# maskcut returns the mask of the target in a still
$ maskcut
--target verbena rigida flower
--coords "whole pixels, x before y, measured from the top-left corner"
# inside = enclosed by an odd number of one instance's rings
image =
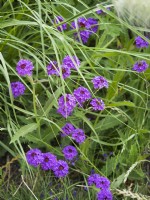
[[[16,98],[24,94],[26,88],[25,88],[24,84],[19,81],[15,82],[12,82],[11,85],[12,95],[13,93],[14,98]]]
[[[80,59],[79,61],[78,57],[74,56],[70,56],[68,55],[64,57],[63,61],[62,61],[64,65],[67,65],[70,69],[74,69],[77,70],[77,69],[80,65]]]
[[[72,139],[76,141],[76,142],[80,144],[84,142],[86,138],[85,134],[83,130],[78,128],[79,129],[75,129],[72,134]]]
[[[80,88],[75,89],[73,93],[76,100],[79,105],[82,106],[82,105],[85,101],[90,99],[91,98],[91,94],[87,88],[80,86],[82,87],[78,87]]]
[[[29,150],[26,154],[26,158],[28,163],[32,166],[36,167],[42,163],[44,159],[42,152],[38,149],[33,149]]]
[[[61,128],[62,130],[61,136],[63,137],[69,135],[73,134],[72,133],[75,129],[75,128],[71,123],[67,123]]]
[[[146,47],[146,49],[149,45],[149,43],[139,36],[135,38],[135,43],[137,48],[142,48]]]
[[[89,176],[87,181],[89,186],[95,185],[98,189],[99,187],[100,177],[102,177],[98,174],[94,174],[96,173],[92,174]]]
[[[90,36],[91,35],[89,31],[87,30],[82,30],[77,33],[74,33],[74,35],[75,39],[79,42],[83,42],[81,43],[86,44],[87,43]]]
[[[94,86],[95,89],[101,89],[105,87],[106,88],[108,88],[108,82],[104,77],[100,76],[95,76],[97,77],[93,78],[92,82]]]
[[[88,177],[88,181],[87,181],[89,186],[90,186],[94,184],[97,188],[102,189],[109,189],[110,185],[110,183],[109,179],[108,179],[105,177],[101,176],[98,174],[94,174],[96,173],[92,174]]]
[[[92,99],[92,101],[90,103],[91,107],[92,105],[93,110],[98,110],[101,111],[99,110],[104,110],[105,106],[104,101],[103,103],[102,99],[98,98],[96,98]]]
[[[47,67],[47,74],[50,75],[57,75],[58,77],[59,73],[58,65],[57,61],[50,61],[50,62]]]
[[[56,16],[54,22],[56,24],[58,24],[64,21],[63,17],[61,16]],[[57,28],[61,33],[62,31],[67,29],[67,24],[65,23],[57,27]]]
[[[88,18],[87,21],[89,23],[90,27],[88,28],[91,32],[91,34],[96,33],[98,29],[98,20],[93,18]]]
[[[73,110],[76,105],[76,101],[73,95],[69,94],[64,94],[66,95],[61,96],[58,101],[58,105],[59,105],[57,112],[61,114],[62,116],[66,118],[70,115],[72,114]]]
[[[62,151],[65,157],[65,159],[70,160],[68,161],[72,161],[78,154],[77,150],[74,146],[70,145],[69,145],[65,147],[64,147]]]
[[[139,72],[139,73],[144,71],[150,66],[145,62],[147,61],[141,60],[143,61],[139,61],[135,63],[132,69],[133,70]]]
[[[59,69],[60,73],[59,71],[59,76],[62,74],[63,79],[65,79],[69,77],[71,73],[70,68],[66,65],[62,65],[60,71]]]
[[[74,29],[77,29],[78,31],[78,33],[74,33],[75,38],[79,41],[80,41],[80,38],[83,43],[87,43],[88,39],[89,38],[91,34],[96,33],[98,29],[98,20],[93,18],[89,18],[87,19],[83,17],[79,17],[81,18],[78,18],[77,23],[76,22],[72,22],[71,26],[73,30]]]
[[[110,190],[102,190],[98,192],[97,195],[97,200],[113,200],[113,196]]]
[[[43,162],[41,164],[41,168],[44,170],[51,170],[49,169],[53,170],[54,166],[57,161],[57,160],[56,156],[51,153],[47,152],[48,153],[43,153]]]
[[[31,61],[23,59],[21,59],[17,64],[16,70],[19,75],[22,76],[27,76],[25,75],[31,76],[32,74],[32,70],[33,72],[34,67]]]
[[[55,164],[53,169],[55,176],[59,178],[64,177],[69,173],[69,167],[66,161],[60,160],[58,160]]]

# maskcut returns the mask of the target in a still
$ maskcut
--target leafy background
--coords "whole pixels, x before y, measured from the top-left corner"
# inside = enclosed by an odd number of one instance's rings
[[[149,139],[149,107],[150,103],[149,98],[150,90],[149,86],[150,74],[150,69],[141,74],[132,71],[132,67],[135,62],[139,60],[145,60],[149,63],[149,55],[150,49],[142,50],[137,49],[134,44],[134,39],[138,34],[144,38],[144,32],[133,26],[132,27],[126,22],[117,17],[112,5],[110,12],[104,6],[111,6],[111,2],[107,1],[94,1],[90,0],[86,1],[68,0],[42,1],[38,0],[34,1],[24,0],[25,1],[1,0],[0,5],[0,101],[0,169],[1,199],[54,199],[57,197],[59,199],[75,199],[95,199],[95,187],[85,192],[84,188],[87,184],[86,179],[92,169],[101,174],[108,177],[111,181],[111,188],[114,194],[114,199],[149,199],[149,177],[150,173],[149,156],[150,152]],[[45,173],[40,171],[40,169],[33,169],[26,163],[25,154],[29,148],[37,148],[54,153],[61,159],[63,159],[61,151],[63,146],[72,142],[67,138],[60,138],[60,132],[61,128],[67,121],[56,112],[58,106],[57,101],[60,96],[65,93],[70,93],[81,85],[88,88],[94,97],[103,97],[107,108],[102,112],[93,112],[87,103],[84,110],[80,108],[76,108],[73,114],[67,120],[75,126],[84,129],[87,136],[86,141],[81,145],[77,147],[80,156],[74,167],[71,167],[69,176],[64,181],[55,179],[51,173]],[[67,53],[69,55],[77,55],[81,61],[81,66],[78,72],[73,72],[70,78],[64,80],[56,77],[48,77],[46,71],[46,67],[50,60],[57,60],[59,64]],[[74,40],[73,35],[73,31],[69,27],[72,21],[80,16],[93,17],[99,19],[99,29],[97,33],[91,37],[87,44],[83,45]],[[20,77],[15,70],[16,64],[20,58],[28,59],[32,61],[35,67],[33,77]],[[14,100],[10,88],[10,82],[18,80],[22,81],[27,87],[25,95],[19,98]],[[105,90],[94,92],[92,86],[91,79],[97,75],[103,75],[109,82],[109,89]],[[57,14],[63,16],[68,25],[67,31],[63,32],[58,32],[57,27],[52,24],[52,21]],[[95,10],[103,8],[107,14],[101,16],[96,14]],[[77,197],[73,196],[73,191],[77,191]]]

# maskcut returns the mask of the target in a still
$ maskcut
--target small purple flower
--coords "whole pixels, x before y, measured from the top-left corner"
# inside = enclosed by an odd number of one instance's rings
[[[70,68],[66,65],[62,65],[61,68],[61,72],[59,74],[60,76],[62,72],[62,74],[63,79],[65,79],[69,77],[71,73]]]
[[[68,106],[64,105],[63,107],[59,107],[57,111],[57,112],[63,116],[65,118],[66,118],[72,114],[73,110],[74,109]]]
[[[143,61],[139,61],[135,63],[132,69],[133,70],[139,72],[139,73],[144,71],[150,66],[145,62],[147,61],[141,60]]]
[[[135,38],[135,43],[137,48],[145,48],[143,47],[147,48],[149,45],[150,44],[139,36]]]
[[[47,67],[47,74],[50,75],[57,75],[58,77],[59,73],[58,69],[58,65],[57,61],[50,61],[50,62]]]
[[[13,93],[14,98],[16,98],[24,94],[26,88],[25,88],[24,84],[23,84],[19,81],[15,82],[12,82],[11,85],[12,95]]]
[[[106,88],[108,88],[108,82],[104,77],[100,76],[95,76],[97,77],[93,78],[92,82],[94,86],[95,89],[101,89],[105,87]]]
[[[86,44],[87,43],[90,36],[91,35],[89,31],[87,30],[82,30],[80,31],[78,32],[80,33],[74,33],[74,36],[77,41],[80,42],[82,41],[83,44]]]
[[[90,24],[88,24],[87,19],[83,17],[81,17],[77,19],[77,23],[75,22],[73,22],[72,21],[71,26],[73,29],[79,28],[77,29],[83,28],[81,29],[85,28],[89,28],[90,26]]]
[[[73,95],[69,94],[64,94],[66,95],[61,96],[58,101],[59,108],[58,108],[57,112],[61,114],[62,116],[66,118],[70,115],[72,114],[73,110],[76,105],[76,101]]]
[[[75,127],[70,123],[66,123],[65,126],[62,127],[62,131],[61,136],[63,137],[69,135],[73,134],[72,133],[75,129]]]
[[[57,161],[57,160],[56,156],[48,152],[47,153],[43,153],[43,159],[44,157],[42,164],[41,162],[41,166],[42,170],[51,170],[49,169],[53,170],[54,166]]]
[[[91,100],[93,101],[90,102],[91,107],[92,105],[93,110],[104,110],[105,106],[104,102],[99,98],[95,98]]]
[[[90,33],[96,33],[98,29],[98,20],[93,18],[88,18],[87,21],[90,25],[90,26],[89,30],[93,31]]]
[[[98,20],[93,18],[89,18],[87,19],[83,17],[79,18],[78,17],[77,23],[73,22],[72,23],[72,29],[77,29],[78,31],[79,32],[74,34],[74,35],[78,42],[79,41],[80,43],[80,39],[83,43],[87,43],[88,39],[89,39],[90,35],[96,32],[97,32],[98,28]]]
[[[94,184],[98,189],[99,187],[100,176],[101,177],[99,174],[94,174],[96,173],[92,174],[89,176],[87,181],[89,186],[93,185]]]
[[[102,177],[102,175],[99,180],[99,183],[98,184],[100,189],[106,189],[104,190],[109,189],[110,185],[110,183],[109,179],[105,178],[107,177]]]
[[[113,196],[110,190],[102,190],[98,192],[97,195],[97,200],[113,200]]]
[[[78,88],[74,90],[74,94],[73,92],[75,99],[76,97],[76,100],[81,107],[82,105],[85,101],[90,99],[91,98],[91,94],[88,89],[81,86],[81,87]]]
[[[42,152],[38,149],[33,149],[29,150],[26,154],[26,158],[28,163],[32,166],[36,167],[42,163],[44,158],[43,159],[43,155]]]
[[[65,56],[63,60],[63,64],[68,66],[70,69],[74,69],[77,70],[77,69],[80,65],[80,59],[79,61],[78,57],[74,56],[70,57],[68,54],[67,56]]]
[[[59,98],[58,102],[59,106],[64,106],[65,104],[72,108],[74,108],[76,105],[76,101],[73,95],[69,94],[65,94]]]
[[[78,128],[79,129],[75,129],[72,134],[72,139],[76,141],[76,142],[80,144],[84,142],[86,138],[85,134],[83,130]]]
[[[59,178],[64,177],[69,173],[69,167],[67,163],[68,162],[66,162],[62,160],[58,160],[55,165],[53,169],[55,176]]]
[[[32,74],[32,70],[33,72],[34,67],[31,61],[23,59],[21,59],[17,64],[16,70],[19,75],[22,76],[27,76],[25,75],[31,76]]]
[[[55,21],[54,19],[55,24],[58,24],[64,21],[63,17],[59,16],[55,17]],[[67,24],[65,23],[57,27],[57,28],[61,33],[62,31],[67,29]]]
[[[64,155],[67,160],[72,161],[78,154],[77,150],[74,146],[70,145],[69,145],[65,147],[64,148],[62,151]]]
[[[96,12],[98,15],[105,14],[105,12],[104,11],[100,9],[101,10],[97,10]],[[110,7],[107,7],[107,10],[110,10]]]

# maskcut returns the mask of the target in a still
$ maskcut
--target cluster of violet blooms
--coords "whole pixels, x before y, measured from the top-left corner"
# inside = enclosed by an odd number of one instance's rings
[[[88,182],[88,186],[92,186],[93,185],[97,188],[101,190],[97,193],[97,200],[112,200],[113,198],[113,196],[110,190],[110,181],[105,177],[98,175],[100,174],[93,173],[88,177],[87,184]]]
[[[141,60],[141,61],[136,62],[133,67],[132,70],[133,70],[139,73],[144,72],[149,66],[146,62],[145,60]],[[135,43],[137,48],[148,48],[149,47],[149,43],[139,36],[135,38]]]
[[[63,160],[58,160],[56,156],[50,152],[42,153],[41,150],[37,149],[31,149],[26,153],[26,157],[28,164],[34,167],[36,167],[40,166],[41,169],[45,171],[50,170],[52,170],[57,178],[61,178],[66,176],[69,172],[69,167],[67,162]],[[70,145],[69,145],[65,147],[64,147],[62,151],[63,154],[65,158],[68,162],[75,160],[78,154],[77,150],[74,146]]]
[[[74,38],[78,41],[83,43],[84,44],[88,42],[89,37],[93,34],[97,32],[98,28],[98,19],[93,18],[89,18],[81,17],[75,21],[71,23],[71,29],[77,31],[74,34]],[[61,16],[56,16],[54,21],[53,22],[54,24],[58,24],[63,22],[64,20],[65,19]],[[57,29],[61,32],[67,30],[67,28],[68,28],[66,23],[61,24],[63,25],[57,26]],[[98,10],[95,12],[99,15],[102,15],[106,13],[102,10]],[[110,7],[105,8],[108,10],[110,10]]]
[[[100,190],[97,194],[97,200],[105,200],[103,199],[112,200],[113,198],[113,196],[110,190],[110,181],[105,177],[101,176],[98,174],[92,173],[88,178],[87,182],[89,187],[90,186],[94,185]],[[67,136],[71,136],[73,140],[80,144],[85,141],[85,135],[83,130],[81,129],[76,129],[71,123],[67,123],[62,127],[62,131],[61,136],[63,137]],[[63,152],[65,156],[65,158],[69,160],[69,158],[68,158],[70,153],[69,151],[65,152],[63,149]],[[73,158],[71,156],[71,160],[72,159],[78,155],[76,154],[75,154]],[[66,146],[69,147],[71,146]],[[76,151],[74,152],[77,153]]]
[[[92,97],[92,96],[89,90],[86,88],[82,86],[81,86],[74,90],[73,94],[65,94],[61,96],[58,100],[58,107],[59,105],[57,112],[61,114],[64,118],[66,118],[70,115],[71,115],[73,111],[77,104],[79,107],[83,107],[83,105],[86,101],[91,99]],[[101,89],[105,87],[106,88],[108,88],[108,82],[104,77],[100,76],[96,76],[92,81],[95,89]],[[101,111],[104,110],[105,106],[105,105],[102,99],[98,98],[94,98],[90,101],[90,105],[91,105],[93,110],[97,111]]]
[[[61,136],[63,137],[67,136],[71,136],[72,139],[79,144],[83,143],[84,142],[86,138],[85,134],[83,130],[79,128],[75,128],[71,123],[67,123],[62,127],[62,131]]]
[[[71,23],[71,27],[70,28],[74,30],[76,30],[74,34],[74,38],[78,41],[83,43],[84,44],[88,42],[89,37],[93,34],[97,32],[98,28],[98,20],[93,18],[87,18],[87,19],[83,17],[81,17],[77,19],[78,20]],[[56,28],[58,29],[58,30],[62,32],[63,31],[67,29],[67,25],[68,24],[64,23]],[[55,24],[59,24],[59,23],[64,21],[63,17],[61,16],[57,16],[54,22]]]
[[[81,108],[85,102],[90,99],[91,99],[92,96],[89,90],[86,88],[82,86],[80,86],[80,87],[74,90],[73,94],[65,94],[61,96],[58,100],[58,104],[59,106],[57,112],[61,114],[62,116],[66,118],[70,115],[71,115],[77,103]],[[71,70],[71,69],[78,70],[76,69],[80,67],[80,60],[75,56],[70,57],[69,55],[66,55],[62,61],[61,70],[62,76],[64,79],[70,76]],[[95,89],[97,89],[108,88],[108,82],[104,77],[100,76],[96,76],[92,81],[93,84]],[[60,76],[58,65],[57,61],[51,61],[47,67],[47,71],[48,75],[53,75]],[[100,110],[98,111],[104,110],[105,105],[103,101],[99,98],[95,98],[91,100],[90,105],[92,106],[93,110]]]

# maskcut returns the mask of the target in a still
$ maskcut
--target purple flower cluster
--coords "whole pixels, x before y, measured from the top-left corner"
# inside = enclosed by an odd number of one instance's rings
[[[26,88],[25,88],[24,84],[19,81],[15,82],[12,82],[11,85],[12,95],[13,93],[14,98],[16,98],[24,94]]]
[[[113,196],[110,190],[102,190],[98,192],[97,195],[97,200],[113,200]]]
[[[55,20],[54,21],[55,24],[58,24],[64,21],[63,17],[61,16],[56,16]],[[62,31],[67,29],[67,25],[68,24],[64,23],[63,24],[57,27],[57,28],[61,33]]]
[[[77,150],[74,146],[70,145],[69,145],[65,147],[64,147],[62,151],[66,160],[72,161],[78,154]]]
[[[53,170],[56,162],[57,162],[57,160],[56,156],[48,152],[46,153],[44,153],[42,154],[43,158],[43,162],[41,164],[41,168],[44,170]]]
[[[27,76],[25,75],[31,76],[32,74],[32,70],[33,72],[34,67],[31,61],[25,59],[21,59],[17,64],[16,69],[17,73],[21,76]],[[21,81],[17,81],[15,82],[11,82],[11,90],[14,97],[15,98],[16,98],[24,94],[26,88],[23,83],[19,82]]]
[[[27,161],[31,166],[38,167],[44,160],[42,153],[39,149],[33,149],[29,150],[26,154],[26,157]]]
[[[69,94],[66,94],[60,97],[58,101],[58,108],[57,112],[61,114],[62,116],[66,118],[71,115],[76,105],[76,102],[81,108],[85,102],[90,99],[91,99],[92,96],[90,92],[87,88],[81,86],[81,87],[78,88],[74,90],[73,95]],[[98,98],[95,98],[91,100],[90,105],[92,106],[93,110],[100,110],[98,111],[104,110],[105,106],[105,105],[102,99]],[[93,79],[94,87],[97,88],[108,87],[108,83],[106,79],[103,77],[96,77]]]
[[[139,61],[135,63],[132,69],[133,70],[139,72],[137,73],[143,72],[150,66],[145,62],[147,61],[141,60],[143,61]]]
[[[108,200],[112,200],[113,198],[111,191],[109,190],[110,188],[110,181],[105,177],[103,177],[98,174],[91,174],[88,178],[88,180],[87,181],[89,186],[95,185],[96,187],[100,189],[100,190],[97,194],[97,199],[100,200],[106,199]]]
[[[72,114],[73,110],[74,109],[76,105],[76,101],[73,95],[69,94],[64,94],[66,95],[61,96],[58,101],[58,105],[59,105],[57,112],[61,114],[62,116],[66,118],[70,115]]]
[[[70,123],[66,123],[65,126],[62,127],[62,132],[64,132],[60,134],[64,137],[65,136],[66,136],[70,135],[72,138],[74,140],[78,143],[80,144],[84,142],[86,138],[85,134],[83,130],[78,128],[77,129]]]
[[[64,137],[72,134],[72,133],[75,129],[75,128],[71,123],[67,123],[62,127],[62,131],[61,136]]]
[[[63,79],[65,79],[69,77],[71,73],[71,69],[73,69],[77,70],[78,67],[79,69],[80,64],[80,60],[77,58],[79,57],[73,56],[72,57],[68,55],[66,56],[65,56],[62,62],[62,64],[59,69],[57,61],[50,61],[50,62],[47,67],[47,73],[48,75],[52,75],[61,76],[62,74]]]
[[[76,29],[79,31],[75,33],[74,32],[75,39],[79,41],[80,42],[81,40],[84,44],[87,43],[89,38],[92,34],[97,32],[98,28],[98,20],[93,18],[89,18],[87,19],[83,17],[80,18],[79,19],[78,17],[77,22],[72,22],[71,27],[73,28],[71,29]]]
[[[94,86],[95,89],[101,89],[105,87],[106,88],[108,88],[108,82],[104,77],[100,76],[95,76],[97,77],[93,78],[92,82]]]
[[[27,76],[25,75],[31,76],[32,74],[32,70],[33,72],[34,67],[31,61],[23,59],[21,59],[17,64],[16,70],[19,75],[22,76]]]
[[[57,75],[58,77],[59,74],[59,70],[58,72],[59,68],[58,70],[58,65],[57,61],[50,61],[50,62],[47,67],[47,74],[50,75]]]
[[[66,161],[61,160],[57,160],[57,157],[53,154],[49,152],[45,153],[43,153],[38,149],[30,149],[26,154],[26,158],[29,165],[36,167],[40,166],[42,170],[46,171],[48,170],[52,170],[54,172],[55,176],[59,178],[64,177],[69,173],[69,167]]]
[[[87,88],[81,86],[81,87],[78,88],[74,90],[74,93],[73,93],[76,100],[79,105],[82,106],[85,101],[90,99],[91,98],[91,94]]]
[[[147,48],[149,45],[150,44],[139,36],[135,38],[135,43],[137,48],[145,48],[143,47]]]
[[[92,99],[92,101],[90,103],[91,107],[92,105],[93,110],[96,110],[101,111],[105,109],[105,105],[102,99],[98,98],[96,98]]]
[[[77,70],[77,69],[80,65],[80,59],[79,61],[78,57],[74,56],[70,57],[68,54],[67,56],[65,56],[63,60],[63,64],[67,66],[71,69],[73,69]]]
[[[86,138],[85,135],[84,131],[83,130],[78,128],[79,129],[75,129],[72,134],[72,139],[76,141],[76,142],[80,144],[84,142]]]
[[[54,166],[54,169],[53,169],[55,176],[59,178],[64,177],[69,173],[69,167],[66,161],[60,160],[58,160]]]

